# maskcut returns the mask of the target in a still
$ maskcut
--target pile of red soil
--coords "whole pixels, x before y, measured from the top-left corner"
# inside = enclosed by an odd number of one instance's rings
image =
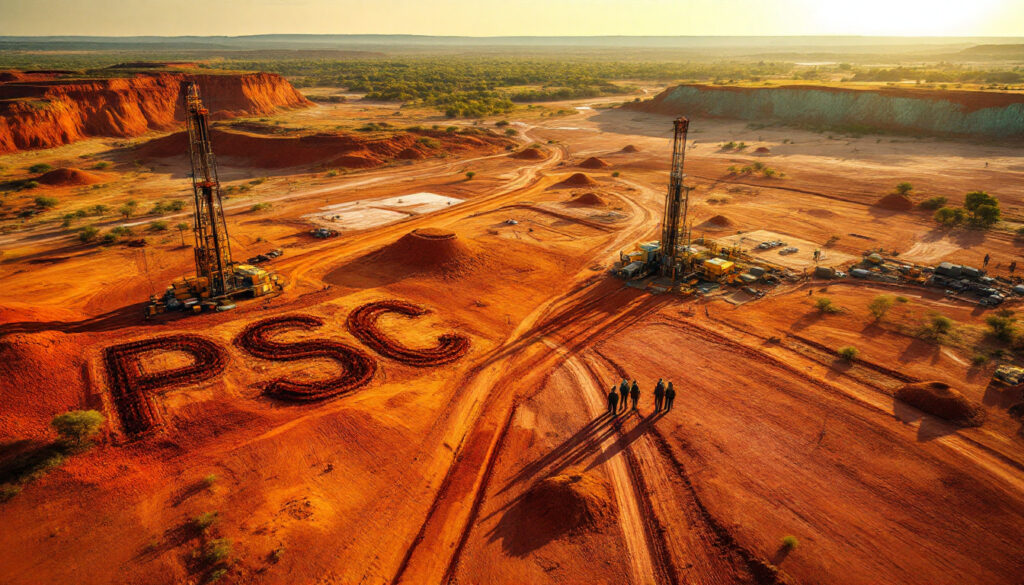
[[[594,169],[598,169],[605,168],[610,166],[610,164],[603,160],[599,158],[595,157],[590,157],[578,165],[583,168]]]
[[[523,529],[542,542],[567,534],[592,531],[612,517],[612,508],[609,497],[609,490],[605,481],[592,474],[567,474],[548,477],[533,485],[522,497],[517,507]]]
[[[767,147],[761,146],[763,147],[759,147],[753,152],[756,154],[765,154],[770,153],[770,149]]]
[[[639,149],[633,145],[630,144],[622,148],[620,152],[625,153],[634,153],[639,152]]]
[[[598,183],[584,173],[575,173],[563,181],[553,186],[557,188],[562,187],[594,187],[598,186]]]
[[[43,439],[50,436],[49,423],[53,416],[69,410],[95,408],[99,405],[87,403],[83,390],[86,386],[86,363],[83,349],[66,334],[53,331],[35,333],[22,333],[0,337],[0,377],[4,382],[0,387],[0,441],[19,439]],[[19,319],[13,323],[23,322]]]
[[[890,210],[899,211],[908,211],[914,209],[914,204],[910,197],[906,195],[896,193],[892,193],[882,198],[874,204],[874,207]]]
[[[417,160],[421,159],[426,158],[426,155],[418,150],[412,147],[401,150],[396,156],[397,159],[404,160]]]
[[[368,259],[370,263],[384,267],[390,267],[413,273],[431,272],[453,277],[472,269],[479,260],[479,256],[467,243],[460,240],[454,232],[432,228],[420,228],[412,231],[391,244],[370,255]]]
[[[540,160],[545,158],[544,153],[539,149],[535,147],[530,147],[512,154],[510,158],[529,160]]]
[[[607,201],[599,195],[593,192],[585,192],[587,193],[580,194],[570,199],[566,204],[572,206],[600,207],[604,207],[608,205]]]
[[[88,185],[103,182],[105,178],[101,175],[84,171],[74,168],[60,168],[48,172],[34,179],[42,184],[52,186],[69,186]]]
[[[939,382],[920,382],[903,385],[895,394],[896,398],[922,411],[961,426],[970,427],[980,426],[985,418],[985,411],[981,406],[969,400],[959,392],[945,383]]]
[[[711,229],[722,229],[732,227],[735,223],[730,219],[723,215],[717,215],[701,223],[700,227]]]

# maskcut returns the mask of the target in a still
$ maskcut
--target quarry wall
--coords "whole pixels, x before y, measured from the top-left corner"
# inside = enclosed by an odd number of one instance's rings
[[[0,84],[0,153],[58,146],[93,136],[128,137],[140,135],[150,130],[168,130],[179,126],[184,118],[179,92],[185,74],[163,73],[124,78],[23,80]],[[267,114],[280,107],[304,107],[311,104],[292,85],[278,75],[266,73],[188,75],[199,84],[202,100],[215,119]]]
[[[704,116],[833,128],[938,135],[1012,138],[1024,138],[1024,94],[998,92],[927,90],[894,88],[876,89],[851,89],[815,86],[737,87],[692,84],[668,88],[651,100],[631,106],[642,111],[672,115]]]

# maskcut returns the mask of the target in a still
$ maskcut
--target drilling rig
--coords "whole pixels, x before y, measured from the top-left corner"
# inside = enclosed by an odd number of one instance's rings
[[[277,275],[255,266],[233,263],[224,214],[215,158],[210,141],[209,112],[202,104],[196,82],[183,81],[181,88],[183,98],[190,160],[194,207],[193,221],[195,276],[187,276],[172,282],[162,297],[152,296],[145,312],[148,317],[171,310],[182,310],[197,312],[207,309],[222,310],[233,307],[230,300],[243,297],[259,297],[279,291],[282,285]]]
[[[683,241],[688,246],[687,214],[690,187],[685,186],[683,182],[686,176],[683,172],[688,128],[689,123],[687,118],[681,117],[674,120],[674,136],[669,189],[666,199],[662,228],[660,256],[658,269],[662,276],[676,277],[680,268],[680,248]]]
[[[630,280],[656,272],[663,277],[668,277],[675,281],[688,269],[690,255],[682,253],[688,250],[690,242],[687,220],[689,192],[691,188],[683,184],[686,176],[683,172],[688,128],[689,123],[687,118],[681,117],[674,120],[674,135],[669,188],[665,202],[660,241],[640,243],[634,251],[620,254],[621,267],[617,274]]]

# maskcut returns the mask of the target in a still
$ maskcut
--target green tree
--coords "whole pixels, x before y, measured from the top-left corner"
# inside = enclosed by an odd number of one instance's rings
[[[945,206],[948,201],[948,198],[943,196],[936,196],[927,199],[919,204],[920,208],[931,210],[936,210]]]
[[[999,207],[991,205],[981,205],[974,211],[974,221],[975,223],[984,227],[990,227],[999,221],[1001,214]]]
[[[839,349],[838,352],[839,356],[844,360],[848,362],[852,362],[858,356],[859,352],[855,347],[850,346],[846,346]]]
[[[175,226],[179,231],[181,239],[181,244],[184,248],[186,245],[184,238],[184,231],[190,227],[189,223],[184,222],[180,222]]]
[[[883,319],[888,311],[893,306],[894,302],[892,297],[888,295],[879,295],[872,299],[868,304],[868,308],[874,317],[876,321]]]
[[[34,199],[34,202],[37,207],[44,209],[49,209],[54,207],[58,204],[59,200],[53,197],[39,196]]]
[[[39,163],[33,165],[28,168],[29,172],[34,173],[46,173],[54,168],[48,164],[44,163]]]
[[[908,182],[901,182],[896,185],[895,189],[897,193],[901,195],[905,195],[909,193],[913,188],[912,184]]]
[[[99,433],[105,421],[104,417],[100,412],[93,410],[77,410],[67,412],[56,416],[51,420],[51,425],[60,436],[63,442],[73,447],[81,447],[87,445],[90,439]]]
[[[86,243],[94,241],[98,235],[99,230],[96,226],[90,225],[84,227],[79,233],[79,239],[84,243]]]
[[[131,217],[135,212],[138,206],[138,202],[134,200],[130,200],[122,204],[118,209],[119,213],[127,219]]]
[[[469,171],[465,173],[466,179],[469,180],[473,179],[476,173],[472,171]]]
[[[997,207],[999,204],[997,199],[983,191],[970,191],[965,197],[964,207],[970,212],[973,213],[980,207],[984,205],[991,205]]]

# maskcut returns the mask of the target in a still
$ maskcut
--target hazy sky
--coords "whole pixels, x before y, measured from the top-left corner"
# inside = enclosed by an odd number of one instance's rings
[[[835,34],[890,35],[1024,36],[1024,0],[0,0],[0,35],[237,35],[271,33],[394,33],[484,36],[507,35],[822,35]]]

